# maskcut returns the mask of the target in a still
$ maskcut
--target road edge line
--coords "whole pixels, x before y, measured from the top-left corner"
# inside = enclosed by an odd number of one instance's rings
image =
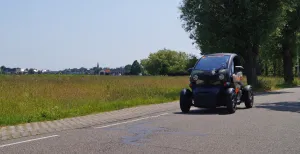
[[[145,117],[132,120],[121,122],[107,125],[103,126],[95,127],[93,128],[98,129],[105,128],[118,125],[123,124],[124,124],[128,123],[142,120],[147,119],[154,118],[162,116],[169,114],[170,113],[164,113],[157,115],[153,116],[149,116]]]
[[[49,138],[57,137],[60,135],[54,135],[50,136],[47,136],[39,138],[38,138],[27,140],[22,141],[18,142],[12,143],[1,145],[0,144],[0,148],[1,148],[14,145],[24,143],[35,141]]]

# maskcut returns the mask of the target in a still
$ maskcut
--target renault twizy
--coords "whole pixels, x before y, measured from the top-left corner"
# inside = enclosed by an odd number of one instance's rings
[[[191,106],[202,108],[213,108],[225,106],[230,114],[235,113],[237,106],[244,102],[246,108],[253,108],[254,97],[251,85],[244,85],[242,82],[243,73],[243,68],[241,64],[239,56],[233,53],[217,53],[215,54],[210,54],[202,56],[196,63],[194,67],[189,69],[190,77],[190,86],[191,90],[187,88],[183,89],[180,94],[180,108],[183,113],[189,113]]]

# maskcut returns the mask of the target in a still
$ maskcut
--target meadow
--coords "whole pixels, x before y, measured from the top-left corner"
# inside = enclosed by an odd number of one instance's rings
[[[179,93],[182,88],[188,87],[188,76],[173,77],[161,76],[99,76],[77,75],[2,75],[0,78],[0,126],[10,125],[22,123],[48,120],[52,120],[101,112],[114,110],[141,105],[168,102],[179,99]],[[261,85],[257,90],[263,91],[276,89],[284,87],[282,78],[259,77]],[[294,83],[299,85],[298,78]]]

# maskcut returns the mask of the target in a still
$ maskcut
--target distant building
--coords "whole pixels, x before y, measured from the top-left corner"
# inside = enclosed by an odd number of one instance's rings
[[[6,74],[21,74],[21,68],[5,68],[3,72]]]
[[[102,70],[98,73],[101,75],[105,75],[105,70]]]

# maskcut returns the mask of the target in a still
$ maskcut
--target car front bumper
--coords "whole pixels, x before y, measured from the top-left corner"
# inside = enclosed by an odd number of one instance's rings
[[[214,108],[218,106],[220,106],[220,102],[222,94],[223,88],[220,86],[214,86],[212,87],[198,87],[194,89],[193,88],[193,93],[194,105],[195,107],[206,108]]]

